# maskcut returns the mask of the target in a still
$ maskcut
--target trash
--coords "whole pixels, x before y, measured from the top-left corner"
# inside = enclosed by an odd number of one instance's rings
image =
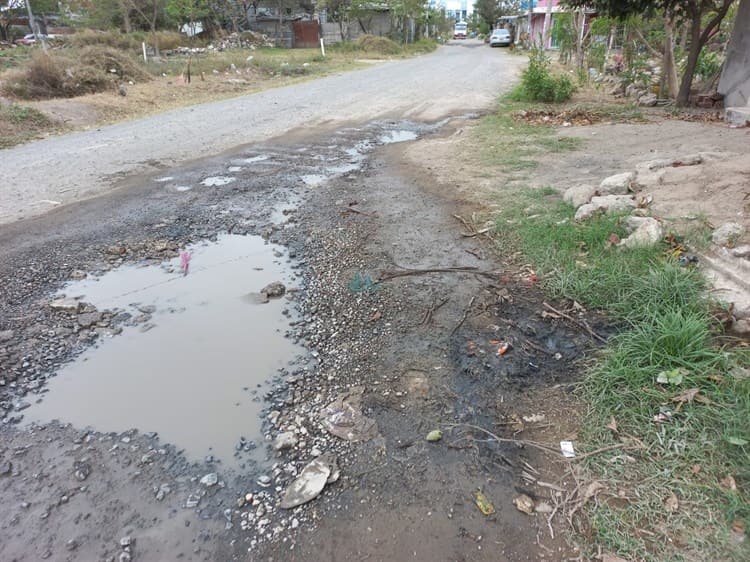
[[[654,416],[653,420],[657,423],[663,423],[671,421],[673,413],[669,408],[665,407],[660,407],[659,413]]]
[[[561,441],[560,443],[561,451],[565,458],[575,458],[576,454],[573,445],[572,441]]]
[[[436,442],[441,440],[443,435],[442,431],[440,430],[432,430],[427,434],[426,439],[429,442]]]
[[[679,508],[679,501],[677,497],[674,492],[670,492],[670,494],[664,501],[664,506],[667,511],[671,513],[675,513]]]
[[[535,512],[534,511],[535,505],[533,500],[529,496],[522,494],[515,498],[513,502],[517,509],[522,512],[531,515]]]
[[[509,351],[510,347],[510,343],[508,342],[502,342],[498,348],[497,353],[498,356],[502,356],[506,354]]]
[[[376,284],[369,275],[363,275],[362,273],[358,273],[349,280],[348,287],[351,293],[368,292],[376,291]]]
[[[477,506],[484,515],[491,515],[495,513],[495,508],[485,495],[480,491],[475,492],[475,502]]]
[[[683,368],[676,368],[674,369],[660,372],[657,376],[656,382],[662,384],[678,385],[682,383],[686,372]]]
[[[547,417],[543,414],[534,414],[526,416],[522,416],[522,420],[527,423],[538,423],[544,421]]]
[[[337,472],[336,459],[332,453],[326,453],[310,462],[302,471],[299,476],[290,485],[284,493],[279,507],[283,509],[290,509],[308,502],[315,498],[321,493],[328,482],[334,467]]]
[[[323,409],[320,414],[324,426],[328,432],[340,438],[351,442],[366,441],[376,436],[378,432],[375,421],[365,416],[361,410],[361,401],[364,390],[364,386],[357,386],[342,394],[335,400]]]
[[[183,272],[183,276],[186,276],[189,272],[189,267],[192,254],[186,251],[182,251],[180,254],[181,263],[180,267]]]

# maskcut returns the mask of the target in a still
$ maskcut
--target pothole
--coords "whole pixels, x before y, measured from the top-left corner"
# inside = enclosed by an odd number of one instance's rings
[[[162,439],[184,449],[188,456],[197,459],[210,454],[230,465],[235,463],[237,449],[245,449],[252,460],[261,460],[263,452],[260,415],[268,379],[302,352],[284,334],[290,326],[289,294],[262,304],[250,304],[249,293],[256,293],[271,283],[281,281],[287,286],[294,281],[282,247],[269,244],[257,236],[221,235],[215,243],[206,243],[190,248],[188,275],[183,274],[180,257],[156,266],[124,266],[96,278],[85,279],[65,286],[64,293],[94,305],[100,310],[119,310],[132,315],[151,315],[139,326],[127,326],[121,334],[87,350],[49,381],[45,398],[25,411],[27,421],[45,423],[55,419],[106,432],[121,432],[133,428],[146,432],[157,432]]]

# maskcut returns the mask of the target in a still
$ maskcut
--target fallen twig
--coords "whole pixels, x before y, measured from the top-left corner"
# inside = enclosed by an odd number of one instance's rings
[[[432,305],[428,310],[426,310],[419,324],[420,325],[426,325],[430,323],[432,319],[433,314],[439,309],[446,304],[450,299],[446,298],[441,301],[437,303]]]
[[[547,303],[543,301],[543,306],[552,312],[572,322],[589,333],[589,335],[602,343],[607,343],[607,340],[592,330],[592,329],[585,321],[581,321],[561,311],[556,309]]]
[[[512,443],[526,445],[554,455],[559,457],[561,454],[557,448],[537,442],[511,438],[503,438],[479,426],[465,423],[458,423],[454,424],[449,424],[448,427],[464,427],[476,430],[484,433],[488,435],[498,442],[505,443]]]
[[[371,217],[374,216],[374,213],[365,212],[357,209],[353,207],[350,206],[343,210],[345,212],[349,211],[354,213],[363,215]]]
[[[498,272],[484,271],[474,267],[451,267],[449,268],[409,269],[384,271],[380,277],[374,283],[380,283],[391,279],[408,276],[429,274],[434,273],[465,273],[488,277],[492,279],[497,279]]]
[[[476,298],[476,296],[473,296],[461,319],[452,330],[449,335],[451,338],[459,328],[463,325],[466,320]]]

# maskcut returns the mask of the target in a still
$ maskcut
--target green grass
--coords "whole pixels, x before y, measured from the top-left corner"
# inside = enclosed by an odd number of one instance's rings
[[[551,152],[557,153],[575,150],[582,146],[583,139],[575,137],[558,137],[554,127],[546,125],[535,125],[513,117],[513,112],[526,106],[507,100],[501,101],[500,110],[492,115],[485,117],[473,131],[479,148],[480,163],[484,166],[500,168],[503,172],[511,172],[523,170],[531,170],[537,167],[539,159],[545,154]]]
[[[497,217],[497,242],[506,255],[517,249],[534,265],[546,291],[554,297],[570,299],[606,312],[619,331],[584,377],[581,393],[589,411],[583,417],[580,448],[586,452],[622,442],[628,449],[605,452],[585,461],[589,477],[604,482],[609,490],[587,506],[586,518],[592,534],[590,556],[597,547],[630,560],[749,560],[747,547],[733,545],[728,537],[732,523],[740,519],[750,529],[750,377],[741,375],[750,364],[750,349],[729,346],[711,317],[713,304],[707,297],[705,280],[697,269],[683,268],[668,258],[667,245],[631,250],[621,249],[606,242],[612,233],[622,237],[621,216],[600,216],[579,224],[573,220],[574,212],[553,189],[522,189],[503,195],[502,208]],[[659,374],[677,369],[683,380],[671,384],[658,383]],[[673,493],[680,503],[676,512],[670,514],[663,501]],[[671,421],[656,424],[653,417],[666,407],[672,413]],[[677,398],[688,389],[698,389],[693,401],[680,404]],[[738,491],[730,491],[719,484],[729,474],[736,480]],[[618,434],[607,428],[613,416],[618,426]]]

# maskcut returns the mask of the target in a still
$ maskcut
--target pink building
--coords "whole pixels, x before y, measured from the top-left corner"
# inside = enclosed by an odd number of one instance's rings
[[[558,14],[567,12],[568,8],[561,6],[559,0],[537,0],[533,2],[533,9],[530,14],[528,9],[522,18],[524,21],[522,25],[523,31],[528,31],[530,22],[530,36],[532,41],[537,45],[541,43],[544,32],[548,6],[551,2],[551,11],[549,24],[550,28],[554,25],[555,18]],[[588,26],[588,20],[596,13],[591,10],[586,10],[586,21],[584,25],[584,31]],[[546,46],[548,48],[556,48],[550,36]]]

